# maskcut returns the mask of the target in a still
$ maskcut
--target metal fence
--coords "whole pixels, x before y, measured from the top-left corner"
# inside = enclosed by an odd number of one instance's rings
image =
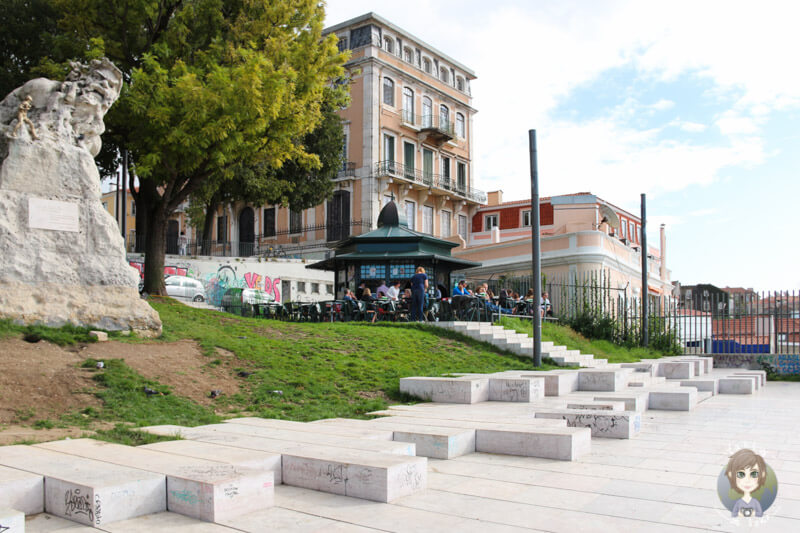
[[[800,354],[800,290],[758,292],[747,289],[719,289],[711,286],[676,289],[676,294],[648,295],[648,344],[678,345],[684,353],[742,354]],[[552,315],[560,320],[594,336],[629,344],[640,344],[643,336],[642,300],[630,288],[613,285],[607,271],[595,271],[562,276],[542,277],[542,291],[547,293]],[[466,279],[471,284],[487,283],[492,292],[499,294],[502,289],[523,295],[533,286],[531,276],[493,279]]]

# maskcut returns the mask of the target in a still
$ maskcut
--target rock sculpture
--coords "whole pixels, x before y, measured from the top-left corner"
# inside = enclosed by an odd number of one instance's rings
[[[127,262],[123,240],[113,216],[101,205],[100,178],[94,159],[101,147],[100,135],[104,132],[103,117],[121,92],[123,74],[106,58],[86,64],[73,63],[71,72],[63,82],[41,78],[32,80],[10,93],[0,104],[0,318],[9,318],[21,323],[41,323],[53,326],[69,323],[107,330],[133,330],[145,336],[160,335],[162,325],[157,314],[137,293],[138,274]]]

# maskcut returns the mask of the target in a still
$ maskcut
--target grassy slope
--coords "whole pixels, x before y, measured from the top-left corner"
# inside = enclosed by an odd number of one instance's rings
[[[658,351],[647,348],[636,348],[630,349],[618,346],[608,341],[596,340],[589,340],[566,326],[545,322],[542,326],[542,340],[553,342],[557,345],[565,345],[569,349],[576,349],[586,354],[591,354],[598,358],[608,359],[609,363],[637,362],[644,358],[660,358],[663,354]],[[519,319],[503,318],[502,322],[506,327],[514,329],[519,332],[532,335],[532,326],[529,321],[524,321]]]

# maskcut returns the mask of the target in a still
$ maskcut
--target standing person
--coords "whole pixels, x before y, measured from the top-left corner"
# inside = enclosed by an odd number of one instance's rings
[[[423,317],[423,312],[425,300],[425,292],[429,285],[427,276],[424,267],[420,266],[416,269],[415,275],[411,279],[411,290],[412,294],[411,313],[411,321],[422,321]]]
[[[363,294],[366,287],[366,283],[362,281],[357,288],[355,292],[356,297],[358,300],[362,300]]]
[[[187,247],[188,241],[184,231],[182,230],[178,241],[179,245],[179,255],[187,255]]]

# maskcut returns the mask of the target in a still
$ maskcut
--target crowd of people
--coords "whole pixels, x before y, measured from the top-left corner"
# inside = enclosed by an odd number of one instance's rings
[[[469,287],[465,280],[461,280],[453,289],[452,296],[469,296],[481,298],[485,301],[486,308],[492,313],[524,315],[531,315],[535,302],[535,292],[533,288],[529,289],[524,298],[520,297],[520,294],[509,289],[501,289],[497,295],[490,290],[486,282],[476,286]],[[547,292],[543,292],[539,300],[539,310],[541,317],[553,317],[552,306]]]

